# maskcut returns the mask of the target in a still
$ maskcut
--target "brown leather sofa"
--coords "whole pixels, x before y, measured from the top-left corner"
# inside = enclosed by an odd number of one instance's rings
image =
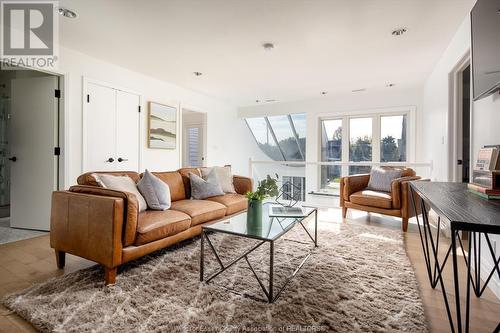
[[[172,204],[171,209],[164,211],[147,210],[139,213],[138,202],[134,194],[99,187],[91,173],[86,173],[80,176],[77,181],[79,185],[73,186],[67,191],[57,191],[53,193],[52,202],[50,241],[51,247],[55,249],[57,266],[62,269],[65,264],[65,252],[94,261],[104,266],[106,284],[114,284],[118,266],[132,260],[200,234],[202,226],[239,213],[247,209],[247,200],[244,194],[252,189],[253,184],[250,178],[239,176],[233,176],[236,193],[213,197],[205,200],[191,200],[189,174],[189,171],[201,176],[200,170],[195,168],[184,168],[177,171],[153,173],[170,186]],[[100,172],[105,174],[128,175],[137,183],[142,175],[136,172]]]
[[[370,178],[370,174],[364,174],[342,177],[340,183],[340,205],[342,209],[343,218],[345,218],[347,213],[348,208],[394,216],[402,218],[402,231],[407,232],[409,218],[415,216],[415,212],[412,205],[409,190],[409,181],[418,180],[422,178],[417,176],[414,170],[410,168],[404,168],[402,171],[402,177],[392,181],[391,186],[391,192],[387,192],[375,191],[366,189]]]

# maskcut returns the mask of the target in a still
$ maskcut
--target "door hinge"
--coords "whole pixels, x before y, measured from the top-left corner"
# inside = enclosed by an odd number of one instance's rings
[[[139,104],[138,108],[138,112],[141,113],[141,107]]]
[[[91,102],[90,101],[90,96],[91,95],[87,94],[87,103]]]
[[[61,148],[59,147],[55,147],[54,150],[54,155],[56,156],[60,156],[61,154]]]
[[[61,90],[57,89],[55,91],[55,97],[57,98],[61,98]]]

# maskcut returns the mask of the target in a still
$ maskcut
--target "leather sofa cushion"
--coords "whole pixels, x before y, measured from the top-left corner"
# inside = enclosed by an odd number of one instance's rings
[[[202,176],[200,170],[197,168],[182,168],[178,170],[178,173],[182,176],[182,180],[184,185],[185,195],[185,199],[190,199],[191,197],[191,187],[190,182],[189,173],[192,173],[196,175],[201,177]]]
[[[220,218],[224,217],[226,213],[226,207],[219,203],[213,201],[205,200],[179,200],[172,203],[171,209],[175,210],[180,211],[187,214],[191,217],[191,226],[193,226],[210,221]]]
[[[185,190],[183,180],[180,173],[176,171],[170,172],[152,172],[152,174],[156,176],[166,183],[169,187],[172,201],[182,200],[186,199]]]
[[[244,195],[238,194],[233,194],[232,193],[219,196],[212,197],[205,199],[216,202],[223,204],[227,208],[226,215],[230,215],[238,212],[247,209],[248,205],[248,200]]]
[[[138,223],[135,244],[137,246],[145,244],[177,234],[189,228],[191,224],[190,216],[182,212],[173,210],[157,211],[147,210],[147,211],[140,213]]]
[[[355,204],[366,206],[376,207],[380,208],[391,209],[392,207],[392,198],[390,193],[383,192],[370,190],[363,190],[354,193],[349,196],[349,201]]]
[[[105,174],[117,176],[128,176],[133,179],[136,184],[140,179],[140,174],[136,172],[132,171],[104,171],[102,172],[88,172],[81,175],[77,178],[77,183],[80,185],[100,186],[96,181],[96,179],[91,175],[94,174]]]

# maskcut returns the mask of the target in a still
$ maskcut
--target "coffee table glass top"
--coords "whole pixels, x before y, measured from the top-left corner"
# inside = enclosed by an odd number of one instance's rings
[[[298,218],[292,217],[283,218],[279,217],[269,217],[269,207],[272,203],[264,203],[262,209],[262,219],[260,220],[257,218],[249,219],[246,212],[216,223],[203,227],[204,230],[222,232],[250,238],[271,241],[275,240],[285,233],[297,223],[303,220],[312,214],[317,208],[306,207],[302,207],[307,216]]]

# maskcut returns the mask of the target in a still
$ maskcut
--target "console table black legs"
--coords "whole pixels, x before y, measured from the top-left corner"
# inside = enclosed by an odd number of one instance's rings
[[[451,332],[469,333],[471,305],[471,289],[476,297],[481,297],[492,277],[497,274],[500,279],[500,257],[497,258],[488,233],[474,230],[473,228],[465,228],[457,224],[451,224],[451,245],[444,250],[444,257],[440,258],[439,254],[442,220],[438,210],[438,217],[436,223],[437,230],[433,236],[428,213],[433,204],[425,199],[411,186],[410,197],[416,212],[419,206],[422,216],[416,215],[418,229],[421,242],[426,269],[431,287],[434,288],[439,284],[442,291],[446,310],[450,326]],[[454,304],[448,300],[442,273],[451,255],[453,270]],[[493,263],[493,267],[482,284],[481,277],[481,254],[481,241],[486,241],[489,250],[487,254],[491,256]],[[465,309],[462,309],[460,298],[460,284],[458,263],[460,251],[464,259],[467,270],[465,290]],[[464,233],[468,235],[467,251],[465,251],[461,236]],[[500,322],[494,331],[500,333]],[[453,306],[455,309],[454,316],[451,310]]]

